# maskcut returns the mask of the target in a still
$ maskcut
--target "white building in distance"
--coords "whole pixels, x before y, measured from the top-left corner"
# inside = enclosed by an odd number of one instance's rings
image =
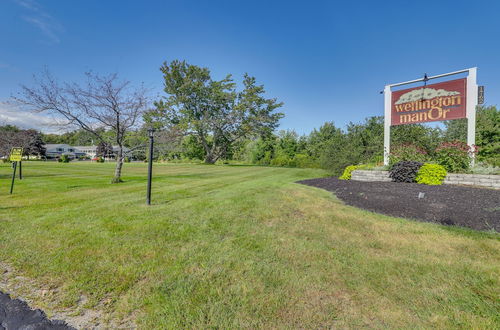
[[[85,154],[81,152],[74,147],[71,146],[67,144],[46,144],[44,146],[46,150],[46,157],[49,158],[58,158],[62,156],[63,155],[67,155],[68,157],[73,159],[76,158],[85,156]]]
[[[87,158],[94,159],[97,154],[97,146],[71,146],[67,144],[47,144],[43,146],[46,148],[46,158],[58,158],[63,155],[67,155],[70,159],[81,158]],[[113,146],[113,153],[117,154],[119,149],[118,146]],[[124,146],[124,152],[126,153],[130,150]],[[114,155],[108,158],[111,159],[115,159]]]

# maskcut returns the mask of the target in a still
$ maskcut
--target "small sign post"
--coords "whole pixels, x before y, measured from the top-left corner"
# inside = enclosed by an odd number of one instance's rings
[[[154,136],[154,131],[151,127],[148,131],[150,142],[149,148],[148,167],[148,172],[147,193],[147,200],[146,198],[147,205],[151,205],[151,193],[152,173],[153,152]]]
[[[17,163],[19,163],[20,167],[20,179],[22,179],[21,166],[22,156],[23,152],[23,148],[12,148],[11,151],[9,158],[10,161],[13,162],[13,172],[10,190],[10,194],[14,193],[13,192],[13,188],[15,180],[16,175]]]
[[[484,104],[484,86],[478,86],[478,104]]]

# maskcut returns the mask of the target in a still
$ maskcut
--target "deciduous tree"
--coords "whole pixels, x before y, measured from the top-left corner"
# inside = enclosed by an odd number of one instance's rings
[[[191,65],[183,61],[176,60],[169,63],[165,62],[161,68],[164,76],[164,90],[167,95],[155,103],[156,109],[152,111],[146,116],[147,120],[153,122],[160,127],[177,127],[188,134],[196,135],[204,150],[204,159],[206,163],[213,163],[224,156],[233,143],[251,135],[256,136],[267,130],[274,130],[283,114],[274,111],[283,105],[275,99],[268,99],[264,97],[265,91],[263,85],[257,85],[255,78],[245,74],[243,81],[243,90],[237,91],[233,78],[229,74],[222,80],[212,79],[209,69]]]

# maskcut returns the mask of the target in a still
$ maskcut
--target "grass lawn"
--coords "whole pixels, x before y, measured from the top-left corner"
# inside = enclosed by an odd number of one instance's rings
[[[434,327],[463,328],[500,328],[500,240],[498,234],[479,232],[393,218],[368,212],[344,205],[329,192],[293,183],[298,180],[326,175],[319,170],[242,166],[154,165],[153,206],[145,206],[146,165],[137,163],[124,165],[124,184],[110,185],[114,164],[25,162],[23,166],[24,180],[16,182],[13,196],[8,194],[11,170],[9,164],[0,164],[0,277],[2,264],[17,276],[29,279],[19,282],[16,290],[31,297],[35,306],[43,308],[50,314],[67,307],[78,312],[85,310],[104,310],[107,319],[124,320],[141,328],[271,328],[370,327],[411,328]]]

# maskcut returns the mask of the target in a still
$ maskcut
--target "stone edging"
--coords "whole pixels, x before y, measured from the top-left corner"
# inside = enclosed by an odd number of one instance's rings
[[[490,175],[468,174],[453,174],[448,174],[443,183],[446,184],[467,185],[480,186],[492,188],[496,189],[500,189],[500,175]],[[354,170],[351,179],[357,181],[377,181],[388,182],[392,181],[387,171]]]

